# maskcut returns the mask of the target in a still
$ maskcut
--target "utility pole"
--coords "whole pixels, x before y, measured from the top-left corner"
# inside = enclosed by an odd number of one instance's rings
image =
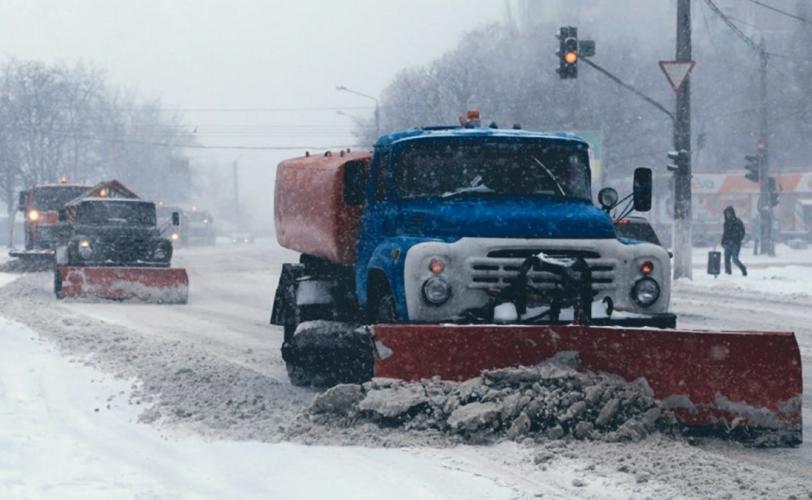
[[[760,136],[758,144],[760,163],[759,181],[760,185],[760,194],[758,202],[758,210],[761,221],[761,252],[770,256],[775,256],[775,251],[772,231],[773,223],[773,206],[771,201],[772,195],[770,187],[770,174],[768,148],[768,118],[767,71],[768,57],[763,36],[759,45],[760,73]]]
[[[235,220],[238,226],[240,224],[240,215],[239,192],[239,176],[238,169],[239,165],[237,160],[232,162],[233,174],[233,181],[234,203]]]
[[[692,217],[692,204],[691,181],[692,177],[691,154],[691,118],[690,79],[686,79],[677,91],[674,130],[674,145],[677,152],[685,152],[685,158],[675,173],[674,180],[675,199],[673,240],[674,260],[674,279],[692,278],[692,235],[691,231]],[[691,0],[678,0],[677,11],[676,62],[688,62],[692,60],[691,28]]]

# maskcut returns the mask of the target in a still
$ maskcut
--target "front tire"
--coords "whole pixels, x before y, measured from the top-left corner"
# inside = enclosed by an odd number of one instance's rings
[[[282,354],[291,384],[297,386],[306,386],[327,387],[342,383],[362,383],[372,379],[374,366],[372,340],[368,331],[353,324],[329,321],[313,321],[303,323],[294,336],[283,344]]]
[[[388,324],[398,323],[399,321],[394,296],[388,291],[378,299],[374,315],[375,323]]]

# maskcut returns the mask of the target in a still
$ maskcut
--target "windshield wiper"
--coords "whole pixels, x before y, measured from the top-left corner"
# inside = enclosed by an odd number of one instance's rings
[[[462,187],[450,192],[443,193],[440,198],[449,198],[463,194],[468,193],[491,193],[495,191],[487,186],[482,182],[482,177],[478,174],[471,182],[470,186],[466,187]]]
[[[555,175],[538,159],[534,156],[530,156],[543,170],[555,184],[562,197],[566,197],[567,195],[564,189],[559,181]]]
[[[490,193],[494,192],[494,190],[483,185],[476,186],[466,187],[460,188],[452,192],[447,192],[442,194],[440,198],[449,198],[457,196],[462,194],[469,193]]]

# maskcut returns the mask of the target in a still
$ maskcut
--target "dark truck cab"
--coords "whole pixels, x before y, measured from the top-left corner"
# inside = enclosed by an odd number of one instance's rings
[[[57,249],[57,262],[73,266],[122,266],[169,267],[173,251],[172,242],[163,236],[157,224],[156,209],[153,202],[136,199],[108,198],[85,198],[73,204],[59,215],[61,220],[71,219],[71,233],[66,245]]]

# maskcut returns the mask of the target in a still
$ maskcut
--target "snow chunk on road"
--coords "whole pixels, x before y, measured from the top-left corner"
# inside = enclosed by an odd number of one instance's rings
[[[369,425],[376,425],[381,429],[398,428],[430,431],[472,442],[515,440],[539,436],[557,439],[567,436],[587,440],[620,441],[639,441],[659,428],[671,429],[676,424],[672,414],[661,409],[647,385],[640,382],[627,382],[618,377],[604,374],[577,371],[571,354],[533,366],[484,371],[481,376],[461,383],[450,382],[434,379],[411,383],[375,380],[356,388],[365,395],[358,403],[342,405],[344,412],[331,411],[330,417],[323,415],[323,395],[289,429],[291,437],[330,433],[334,426],[346,430],[357,426],[359,434],[368,434]],[[343,386],[342,393],[350,390]]]

